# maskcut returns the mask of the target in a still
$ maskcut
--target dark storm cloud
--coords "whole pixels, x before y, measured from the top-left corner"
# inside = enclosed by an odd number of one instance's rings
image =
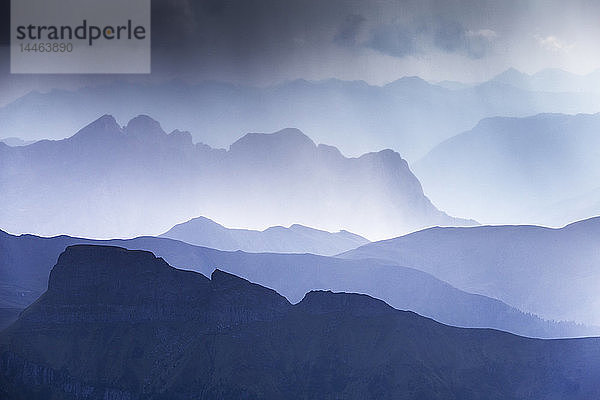
[[[476,32],[468,30],[461,24],[457,21],[447,20],[442,18],[437,20],[433,37],[433,42],[436,47],[446,52],[453,53],[460,53],[472,58],[476,59],[484,57],[491,48],[492,45],[494,32],[489,30],[481,32]]]
[[[448,52],[454,52],[463,49],[466,45],[466,30],[462,25],[455,21],[449,21],[441,19],[435,28],[434,39],[434,44],[441,49]]]
[[[368,47],[391,56],[401,58],[407,56],[438,50],[448,53],[456,53],[474,59],[484,58],[488,52],[492,50],[495,33],[491,30],[472,31],[467,29],[457,21],[444,18],[431,18],[427,20],[422,18],[408,23],[396,23],[381,25],[372,28],[369,40],[364,44]]]
[[[387,24],[375,27],[371,32],[370,38],[366,44],[369,47],[382,53],[397,57],[402,57],[414,54],[418,52],[417,43],[418,32],[411,28],[406,27],[400,24]]]
[[[152,37],[154,66],[161,70],[175,71],[179,69],[190,69],[196,72],[211,71],[223,72],[228,70],[232,74],[243,75],[268,74],[268,69],[282,69],[296,57],[301,57],[305,50],[319,49],[327,30],[333,31],[338,22],[331,26],[334,12],[340,11],[327,2],[320,6],[314,2],[267,0],[191,1],[180,0],[176,1],[154,0],[153,5]]]
[[[600,64],[595,37],[600,36],[600,3],[587,0],[574,0],[567,5],[561,0],[249,0],[152,0],[152,79],[177,78],[197,80],[220,80],[252,84],[268,84],[296,78],[323,79],[334,77],[342,79],[364,79],[370,82],[384,83],[406,74],[419,74],[428,79],[476,80],[488,77],[512,66],[530,73],[545,67],[588,69]],[[0,0],[0,50],[0,80],[17,79],[7,75],[9,60],[5,45],[9,36],[9,0]],[[569,57],[543,47],[537,38],[551,38],[553,43],[564,43],[570,52]],[[0,92],[7,91],[0,81]]]
[[[360,35],[364,27],[366,19],[364,16],[357,14],[349,14],[344,20],[340,26],[333,40],[338,44],[345,46],[354,46],[358,43]]]

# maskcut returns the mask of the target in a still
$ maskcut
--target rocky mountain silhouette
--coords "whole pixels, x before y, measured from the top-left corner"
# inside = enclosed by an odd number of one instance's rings
[[[111,246],[69,246],[51,271],[47,292],[21,315],[18,321],[0,334],[0,392],[5,399],[29,398],[145,399],[252,398],[336,398],[457,399],[596,398],[600,393],[600,347],[597,339],[532,340],[493,330],[451,328],[409,312],[398,311],[380,301],[364,295],[318,291],[309,293],[295,306],[273,291],[217,269],[209,279],[194,272],[177,270],[152,254]]]
[[[110,116],[103,116],[67,139],[56,141],[45,140],[23,147],[0,146],[0,184],[4,192],[0,202],[0,226],[12,232],[28,232],[46,235],[63,234],[100,238],[123,237],[162,233],[172,227],[175,221],[183,221],[204,214],[228,226],[245,226],[263,229],[270,226],[300,224],[330,231],[346,230],[370,237],[381,238],[408,232],[425,226],[474,224],[474,222],[451,217],[435,208],[424,194],[419,182],[400,155],[390,150],[366,154],[358,158],[345,158],[334,146],[318,145],[297,129],[287,129],[271,134],[249,134],[232,144],[228,152],[193,143],[190,133],[175,131],[165,134],[158,122],[146,116],[136,117],[123,128]]]
[[[410,310],[444,323],[456,326],[495,328],[532,337],[565,337],[588,336],[600,333],[599,328],[564,322],[551,322],[521,311],[493,298],[464,292],[424,272],[387,262],[349,260],[305,254],[255,254],[238,251],[227,252],[191,245],[170,239],[145,237],[129,240],[98,241],[61,236],[50,238],[42,238],[30,235],[14,236],[2,233],[0,237],[0,248],[6,256],[0,260],[0,274],[3,284],[0,294],[0,308],[4,308],[9,314],[5,317],[4,326],[11,322],[20,311],[34,302],[46,289],[50,270],[61,252],[68,246],[77,244],[110,245],[136,250],[150,251],[166,260],[169,264],[179,268],[197,271],[209,277],[215,269],[231,273],[275,290],[293,303],[299,302],[310,290],[328,290],[364,293],[385,301],[397,309]]]
[[[73,90],[52,90],[45,93],[32,92],[0,108],[0,137],[17,136],[27,139],[61,139],[100,116],[100,111],[113,115],[120,121],[126,121],[140,114],[152,115],[170,130],[179,128],[191,131],[195,141],[206,143],[214,147],[227,147],[243,132],[272,132],[287,126],[297,127],[318,142],[336,144],[344,154],[355,156],[378,149],[393,148],[411,163],[421,158],[437,144],[476,125],[481,119],[498,116],[522,117],[542,113],[599,113],[600,93],[587,93],[597,85],[585,84],[586,91],[580,92],[581,84],[562,84],[563,79],[537,79],[532,86],[500,77],[475,85],[455,85],[449,88],[413,76],[401,78],[384,86],[373,86],[361,81],[344,81],[333,79],[321,81],[297,80],[263,88],[216,82],[187,83],[180,81],[146,84],[118,82]]]

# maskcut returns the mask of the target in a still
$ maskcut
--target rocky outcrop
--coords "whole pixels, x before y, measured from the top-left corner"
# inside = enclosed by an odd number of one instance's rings
[[[291,305],[286,299],[273,291],[216,269],[210,279],[200,274],[189,271],[178,270],[170,266],[161,258],[155,257],[151,252],[131,250],[110,246],[76,245],[67,248],[60,256],[50,275],[47,292],[22,315],[22,323],[39,325],[84,323],[193,322],[206,324],[208,329],[273,318],[287,311]],[[261,302],[252,302],[258,297]]]

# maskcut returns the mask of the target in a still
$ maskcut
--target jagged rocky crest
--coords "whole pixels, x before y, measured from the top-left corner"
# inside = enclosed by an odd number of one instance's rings
[[[366,236],[387,237],[433,225],[468,225],[474,222],[451,217],[437,209],[425,195],[418,180],[398,153],[386,150],[353,158],[344,157],[336,148],[316,144],[298,129],[287,129],[271,134],[248,133],[225,150],[193,143],[190,133],[177,131],[167,134],[158,122],[147,116],[138,116],[121,128],[112,116],[104,115],[68,139],[53,141],[44,140],[28,146],[0,148],[3,154],[0,178],[3,194],[0,198],[0,223],[3,229],[16,232],[27,231],[45,235],[64,234],[92,237],[127,237],[166,232],[177,221],[184,221],[199,215],[206,215],[228,226],[258,227],[299,224],[330,231],[344,229]]]

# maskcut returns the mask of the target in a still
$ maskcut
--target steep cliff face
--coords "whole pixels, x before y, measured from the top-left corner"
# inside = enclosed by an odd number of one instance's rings
[[[42,297],[22,314],[21,323],[58,324],[85,323],[97,323],[188,322],[217,323],[230,325],[254,320],[269,319],[280,313],[286,312],[291,305],[283,296],[216,269],[209,280],[202,274],[174,269],[163,260],[146,251],[130,250],[108,246],[76,245],[68,247],[60,256],[49,277],[48,289]],[[248,296],[259,291],[263,296]],[[254,303],[252,299],[261,299]]]
[[[20,319],[7,330],[0,343],[0,383],[8,398],[19,398],[16,393],[23,393],[26,398],[47,398],[50,392],[54,398],[99,399],[136,399],[144,392],[157,390],[179,365],[180,359],[188,357],[194,348],[206,345],[214,336],[242,325],[281,318],[293,307],[286,299],[273,291],[219,270],[212,272],[211,279],[194,272],[177,270],[149,252],[109,246],[77,245],[66,248],[51,271],[47,291],[21,315]]]

